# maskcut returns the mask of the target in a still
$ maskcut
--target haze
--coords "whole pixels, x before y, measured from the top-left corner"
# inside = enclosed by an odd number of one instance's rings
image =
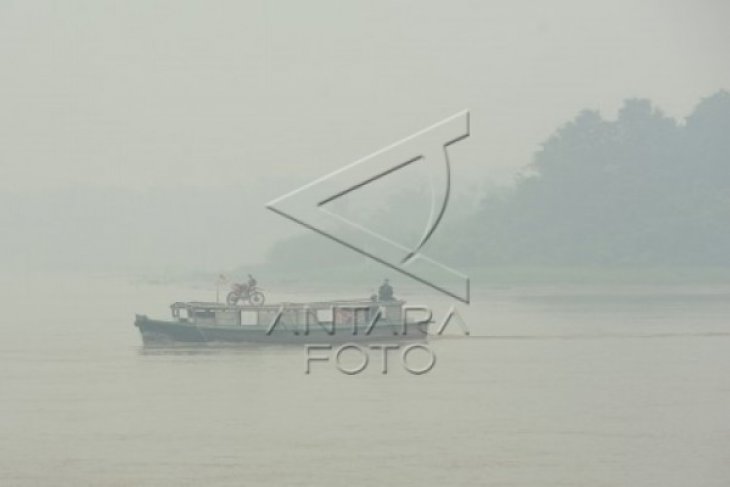
[[[83,203],[69,203],[68,211],[100,201],[111,188],[132,200],[172,195],[182,199],[190,188],[198,188],[199,219],[221,214],[233,225],[241,225],[240,255],[200,257],[200,267],[260,260],[273,242],[298,230],[264,209],[265,201],[464,108],[472,111],[472,138],[453,150],[460,178],[478,185],[509,182],[553,131],[584,108],[595,108],[612,118],[626,97],[647,97],[680,121],[701,98],[729,85],[729,5],[719,1],[629,2],[397,2],[69,2],[0,2],[0,53],[4,67],[0,82],[4,110],[0,110],[0,192],[19,207],[5,210],[2,220],[13,227],[27,220],[26,207],[44,215],[51,206],[56,219],[67,212],[58,194],[87,195]],[[191,247],[167,263],[172,266],[199,257]],[[159,250],[136,261],[139,266],[158,261]],[[99,261],[114,260],[99,249]],[[26,262],[38,261],[39,255],[27,254]]]

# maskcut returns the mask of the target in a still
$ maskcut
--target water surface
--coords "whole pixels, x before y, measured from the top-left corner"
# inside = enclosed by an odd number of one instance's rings
[[[345,376],[329,363],[313,364],[312,374],[305,375],[302,347],[144,349],[132,323],[135,311],[165,317],[170,302],[183,299],[210,299],[215,293],[209,289],[135,283],[126,279],[66,277],[5,279],[2,284],[4,314],[0,331],[0,475],[3,485],[33,486],[214,485],[391,485],[406,486],[483,485],[730,486],[730,290],[721,288],[609,289],[512,289],[477,291],[472,306],[459,308],[472,331],[472,337],[450,336],[430,342],[439,361],[430,373],[417,377],[402,370],[394,355],[388,375],[381,374],[376,360],[359,376]],[[451,303],[433,295],[405,295],[410,302],[435,304],[438,319]],[[292,290],[269,298],[294,299]]]

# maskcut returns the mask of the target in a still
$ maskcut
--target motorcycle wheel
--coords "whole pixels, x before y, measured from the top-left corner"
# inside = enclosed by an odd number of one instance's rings
[[[263,293],[256,291],[249,297],[249,300],[252,305],[259,306],[263,305],[265,301],[265,297]]]
[[[229,292],[226,298],[226,301],[228,305],[232,306],[236,304],[239,298],[239,295],[233,291]]]

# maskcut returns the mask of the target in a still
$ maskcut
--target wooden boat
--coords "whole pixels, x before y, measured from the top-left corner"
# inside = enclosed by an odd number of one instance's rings
[[[400,300],[380,301],[369,299],[332,301],[301,303],[282,303],[257,306],[243,306],[206,302],[176,302],[171,305],[172,316],[170,320],[151,319],[145,315],[136,315],[135,325],[139,330],[145,345],[179,343],[205,343],[210,342],[271,344],[292,343],[337,343],[418,340],[425,340],[427,335],[423,326],[406,322],[404,310],[405,302]]]

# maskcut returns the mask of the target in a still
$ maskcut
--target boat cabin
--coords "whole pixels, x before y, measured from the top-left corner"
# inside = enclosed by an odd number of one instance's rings
[[[200,326],[229,327],[271,327],[278,316],[277,326],[296,330],[318,325],[324,328],[341,327],[367,327],[375,317],[376,313],[381,312],[377,322],[396,324],[402,323],[402,318],[404,301],[397,300],[387,301],[374,301],[369,299],[300,303],[283,303],[255,306],[233,306],[221,303],[197,302],[176,302],[171,305],[173,319],[180,322],[187,322]]]

